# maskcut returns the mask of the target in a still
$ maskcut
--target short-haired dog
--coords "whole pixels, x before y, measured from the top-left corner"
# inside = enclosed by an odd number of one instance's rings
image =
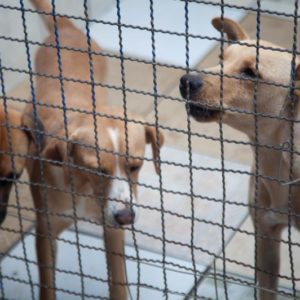
[[[226,124],[245,133],[249,137],[257,162],[253,164],[249,195],[250,211],[256,230],[257,238],[257,259],[256,266],[261,300],[276,299],[280,261],[280,243],[282,230],[290,223],[300,229],[300,202],[298,198],[300,194],[300,185],[288,183],[300,177],[300,168],[299,145],[300,131],[299,122],[295,123],[292,129],[290,118],[299,119],[300,109],[297,89],[292,88],[292,73],[294,82],[300,79],[300,63],[298,57],[295,57],[293,67],[293,55],[284,49],[264,40],[252,40],[240,25],[229,19],[214,18],[212,24],[217,30],[226,33],[229,41],[229,45],[224,44],[223,63],[214,67],[203,70],[198,74],[186,74],[180,80],[180,87],[181,95],[187,99],[187,111],[199,122],[222,121]],[[259,55],[257,58],[257,46],[259,46]],[[291,164],[291,151],[294,151]],[[290,165],[294,166],[290,174]],[[294,137],[291,141],[291,130]]]
[[[92,40],[88,41],[86,35],[67,18],[53,15],[51,4],[44,0],[33,0],[32,2],[41,13],[50,33],[44,44],[53,46],[40,46],[36,56],[36,71],[39,75],[36,79],[36,97],[40,104],[37,112],[45,131],[44,137],[45,145],[41,157],[46,160],[41,166],[41,161],[29,161],[28,166],[30,178],[32,182],[50,186],[46,191],[39,184],[35,184],[31,187],[37,213],[37,233],[36,242],[40,279],[40,300],[55,299],[53,268],[55,269],[56,239],[63,230],[74,223],[74,218],[92,220],[106,224],[105,245],[108,256],[111,299],[120,300],[127,298],[123,249],[124,232],[121,225],[130,225],[135,221],[137,212],[137,179],[142,166],[146,144],[151,142],[156,168],[158,169],[157,155],[160,147],[163,143],[163,135],[153,127],[144,125],[141,118],[128,113],[128,121],[124,120],[123,110],[106,106],[104,90],[97,83],[103,82],[106,69],[106,62],[98,45]],[[32,106],[28,104],[26,112],[31,114]],[[58,40],[60,49],[56,47]]]

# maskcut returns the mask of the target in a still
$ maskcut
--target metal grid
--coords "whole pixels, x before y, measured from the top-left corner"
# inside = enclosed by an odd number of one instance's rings
[[[185,165],[162,160],[159,151],[157,156],[159,183],[159,188],[139,182],[129,182],[145,188],[157,190],[160,194],[161,208],[160,206],[162,233],[160,237],[152,236],[146,231],[136,229],[134,224],[125,230],[132,232],[136,256],[124,256],[128,260],[135,260],[137,264],[137,282],[127,282],[127,286],[137,287],[137,299],[140,299],[139,289],[143,287],[161,291],[167,300],[178,294],[183,298],[204,299],[211,299],[197,293],[197,288],[205,278],[212,278],[215,282],[216,295],[214,299],[219,299],[217,280],[223,283],[225,299],[232,299],[228,289],[228,284],[246,285],[253,288],[253,299],[259,299],[258,290],[265,289],[258,284],[258,272],[263,272],[270,275],[290,280],[292,284],[292,291],[274,290],[272,294],[297,299],[296,283],[299,279],[295,277],[294,255],[299,250],[300,244],[292,240],[291,229],[293,220],[300,216],[292,210],[292,197],[293,189],[297,188],[299,179],[294,177],[295,157],[299,155],[294,138],[295,127],[299,122],[296,109],[297,104],[296,93],[297,86],[296,69],[296,57],[299,53],[297,47],[298,1],[296,0],[294,14],[281,13],[261,9],[259,1],[252,7],[205,1],[182,0],[185,10],[185,32],[173,32],[155,28],[153,0],[149,0],[150,22],[149,27],[132,26],[122,23],[122,13],[119,0],[116,1],[117,23],[107,22],[89,17],[87,0],[83,1],[84,17],[69,15],[62,15],[57,12],[55,0],[51,1],[52,9],[51,13],[24,7],[24,1],[20,0],[20,7],[0,4],[0,9],[19,11],[22,19],[24,39],[18,39],[8,36],[0,36],[2,40],[25,44],[28,69],[18,69],[3,65],[0,60],[0,75],[5,121],[1,126],[6,128],[9,142],[8,149],[0,154],[11,157],[12,176],[1,178],[1,184],[13,183],[15,187],[15,195],[18,205],[6,204],[17,209],[21,240],[23,247],[24,257],[14,257],[19,260],[23,260],[26,265],[28,279],[23,281],[4,275],[0,267],[0,280],[1,298],[6,299],[4,280],[15,281],[15,284],[24,283],[30,286],[32,299],[38,298],[33,289],[40,284],[33,282],[29,264],[37,264],[28,258],[24,240],[27,234],[36,236],[36,233],[25,232],[23,225],[22,210],[31,210],[38,213],[38,208],[33,209],[22,207],[22,196],[19,191],[19,184],[41,187],[46,209],[41,211],[50,227],[49,217],[56,215],[47,209],[47,189],[61,190],[56,186],[50,186],[45,183],[44,164],[51,162],[40,155],[23,155],[13,152],[11,130],[18,128],[27,131],[32,131],[38,141],[42,137],[58,139],[67,143],[68,147],[74,142],[69,140],[67,112],[74,112],[91,115],[94,120],[95,145],[88,145],[78,142],[80,146],[95,149],[100,170],[102,153],[107,151],[99,146],[96,118],[120,119],[125,124],[126,155],[110,152],[115,155],[126,158],[127,176],[129,176],[128,159],[150,160],[143,157],[133,157],[129,155],[127,126],[132,123],[154,127],[159,138],[159,130],[181,133],[187,136],[189,163]],[[157,67],[161,66],[171,69],[180,69],[187,73],[193,72],[220,77],[220,104],[218,108],[221,112],[219,120],[219,139],[191,131],[191,117],[187,114],[185,131],[160,124],[158,99],[166,99],[186,104],[192,101],[188,91],[187,100],[158,93]],[[256,45],[245,42],[228,40],[223,29],[219,38],[189,34],[189,3],[198,3],[220,7],[220,16],[224,30],[224,8],[240,9],[256,14]],[[256,49],[255,75],[259,74],[260,56],[261,49],[291,54],[291,79],[289,85],[263,79],[258,76],[245,78],[238,75],[229,75],[224,72],[224,55],[225,43],[245,45]],[[288,216],[288,240],[274,239],[273,241],[288,244],[291,275],[287,276],[263,270],[257,265],[257,239],[272,240],[271,238],[257,232],[257,214],[262,211]],[[221,199],[194,194],[194,171],[208,169],[193,165],[191,137],[220,141],[221,157],[221,168],[211,170],[222,173],[223,195]],[[67,167],[70,178],[70,190],[60,191],[70,194],[74,205],[72,215],[56,214],[58,218],[71,218],[75,226],[76,242],[56,238],[77,247],[77,256],[74,260],[79,266],[79,273],[72,272],[81,278],[81,293],[55,287],[55,272],[69,273],[58,265],[47,266],[52,269],[54,286],[48,288],[83,298],[109,299],[98,295],[90,295],[85,292],[86,278],[108,283],[112,276],[107,268],[107,278],[94,277],[84,273],[82,264],[81,251],[85,248],[97,251],[106,252],[105,248],[96,248],[80,243],[78,221],[97,224],[98,223],[78,216],[75,201],[76,196],[92,197],[87,194],[81,194],[75,191],[72,172],[75,169],[111,179],[116,179],[116,177],[73,164],[69,156],[67,162],[63,163],[55,161],[56,164]],[[253,210],[255,234],[226,225],[225,217],[228,204],[243,205],[228,200],[226,194],[226,177],[227,173],[239,173],[254,178],[254,200],[247,207]],[[163,185],[164,179],[161,173],[162,164],[172,164],[178,168],[189,168],[190,193],[185,194],[191,201],[191,213],[189,217],[164,210],[164,193],[179,194],[176,190],[165,189]],[[166,244],[178,244],[178,242],[167,239],[165,231],[165,214],[172,214],[181,219],[185,219],[191,222],[190,233],[190,244],[181,243],[180,246],[190,249],[192,264],[192,268],[169,263],[166,258]],[[277,15],[292,19],[294,33],[290,51],[272,46],[267,47],[260,44],[260,26],[261,14]],[[189,42],[191,38],[215,40],[220,43],[220,72],[191,69],[189,63]],[[186,49],[186,68],[156,62],[156,37],[158,33],[185,37]],[[284,115],[274,115],[257,111],[257,92],[259,83],[288,89],[290,102],[286,105],[289,111]],[[230,107],[224,107],[224,78],[231,78],[253,82],[254,93],[253,110],[249,111]],[[255,240],[255,265],[247,264],[226,257],[225,228],[245,234]],[[123,53],[123,28],[147,31],[151,33],[152,61],[128,57]],[[223,138],[223,115],[227,112],[253,116],[253,125],[254,142],[245,142]],[[119,35],[119,53],[95,52],[91,48],[90,23],[101,23],[117,27]],[[225,143],[251,145],[255,152],[254,172],[248,172],[226,169],[224,147]],[[87,49],[72,48],[60,45],[59,30],[57,23],[57,17],[63,17],[84,22],[87,42]],[[47,44],[29,40],[26,17],[29,13],[53,16],[54,24],[55,44]],[[260,206],[257,201],[259,194],[259,183],[264,180],[288,187],[288,203],[287,212],[273,208]],[[90,79],[87,81],[64,77],[61,56],[61,50],[84,53],[89,57]],[[281,160],[278,164],[278,178],[261,173],[259,159],[260,149],[268,149],[290,154],[290,162],[288,181],[280,177]],[[275,119],[290,123],[290,135],[282,145],[261,144],[258,118]],[[126,75],[124,63],[128,61],[152,65],[153,83],[151,92],[129,88],[126,84]],[[195,222],[203,222],[220,228],[222,232],[222,252],[218,255],[194,245],[194,237],[197,233],[194,229]],[[38,73],[34,71],[29,48],[34,45],[53,48],[57,50],[57,61],[59,68],[59,76]],[[93,56],[99,56],[119,60],[121,72],[121,87],[94,81]],[[95,91],[96,86],[121,91],[123,100],[123,117],[118,117],[97,111]],[[155,120],[154,124],[128,117],[127,93],[141,94],[152,97]],[[64,88],[65,81],[89,85],[91,89],[91,111],[76,109],[67,106]],[[63,111],[62,123],[65,129],[65,137],[56,136],[38,128],[38,107],[54,108]],[[37,76],[60,80],[61,105],[48,104],[36,98],[34,80]],[[8,123],[8,108],[10,102],[20,102],[33,105],[34,129],[16,127]],[[30,99],[24,99],[8,96],[3,74],[7,71],[29,75],[31,95]],[[193,287],[185,294],[178,293],[168,286],[167,269],[176,266],[183,272],[194,274]],[[194,201],[198,198],[216,202],[222,205],[222,219],[217,222],[195,218]],[[135,236],[137,234],[147,235],[162,242],[162,260],[146,260],[140,257],[140,249]],[[23,157],[30,160],[37,160],[41,168],[40,182],[31,182],[20,178],[14,163],[15,157]],[[163,275],[163,289],[143,283],[140,266],[142,264],[160,264]],[[214,264],[204,272],[197,270],[194,251],[202,251],[223,262],[222,270],[217,270]],[[229,262],[247,267],[253,279],[247,279],[228,273],[226,265]],[[6,226],[1,226],[1,234],[10,231]],[[139,207],[152,210],[140,200]],[[111,227],[104,221],[104,240],[107,228]],[[2,257],[10,257],[11,253],[1,253]],[[159,150],[161,142],[158,137],[156,146]],[[207,109],[214,109],[217,107],[207,105]],[[130,188],[131,204],[133,195]],[[113,201],[121,201],[117,199],[107,199]],[[38,149],[43,146],[38,142]],[[49,234],[48,239],[53,239]]]

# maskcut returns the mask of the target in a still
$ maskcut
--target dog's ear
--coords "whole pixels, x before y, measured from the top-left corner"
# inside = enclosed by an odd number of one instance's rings
[[[161,131],[159,130],[157,136],[157,132],[155,127],[145,126],[146,143],[148,144],[151,143],[153,157],[154,161],[155,168],[157,175],[159,172],[159,166],[160,162],[156,161],[158,160],[158,152],[159,150],[162,146],[164,142],[164,137]]]
[[[67,142],[60,140],[55,140],[51,138],[51,141],[50,138],[47,142],[47,144],[42,153],[42,156],[48,160],[51,160],[51,163],[55,165],[60,165],[60,163],[68,161],[67,160]]]
[[[56,139],[52,138],[47,141],[47,144],[44,149],[42,153],[42,156],[50,160],[52,164],[61,165],[62,162],[66,163],[69,161],[68,160],[72,162],[73,161],[74,153],[76,146],[76,141],[78,141],[80,133],[81,134],[85,132],[81,129],[83,128],[79,128],[73,132],[70,136],[68,141],[56,138]]]
[[[222,23],[222,19],[219,17],[215,17],[217,18],[212,19],[212,24],[217,30],[221,32],[223,30],[227,35],[229,40],[236,41],[249,39],[249,36],[239,24],[232,20],[227,18],[224,18]]]
[[[38,118],[34,118],[34,117],[26,113],[25,112],[22,116],[21,125],[24,129],[24,131],[28,137],[30,141],[31,141],[41,150],[43,149],[45,140],[44,139],[44,130],[43,126],[41,122]]]

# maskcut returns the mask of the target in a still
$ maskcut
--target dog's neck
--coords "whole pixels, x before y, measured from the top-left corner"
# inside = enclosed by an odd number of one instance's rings
[[[255,160],[257,159],[258,165],[261,170],[260,172],[264,175],[276,178],[281,177],[282,170],[289,169],[289,159],[285,159],[290,156],[289,152],[292,151],[300,152],[300,144],[296,142],[300,140],[299,130],[295,128],[300,126],[300,124],[294,123],[292,128],[290,120],[292,116],[286,113],[281,115],[282,119],[281,120],[275,119],[269,119],[266,123],[266,119],[257,120],[258,136],[249,136]],[[299,103],[296,103],[294,110],[294,114],[293,119],[298,120],[300,115]],[[258,130],[262,125],[265,130]]]

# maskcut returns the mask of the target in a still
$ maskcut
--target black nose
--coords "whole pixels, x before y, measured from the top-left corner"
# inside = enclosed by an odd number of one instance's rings
[[[116,222],[120,225],[125,225],[132,224],[134,223],[135,215],[134,211],[131,209],[123,209],[118,211],[114,214],[114,215]]]
[[[201,78],[202,77],[193,75],[187,74],[183,76],[182,76],[180,80],[180,84],[179,89],[180,87],[180,92],[183,98],[190,98],[191,95],[199,89],[201,88],[203,83]]]

